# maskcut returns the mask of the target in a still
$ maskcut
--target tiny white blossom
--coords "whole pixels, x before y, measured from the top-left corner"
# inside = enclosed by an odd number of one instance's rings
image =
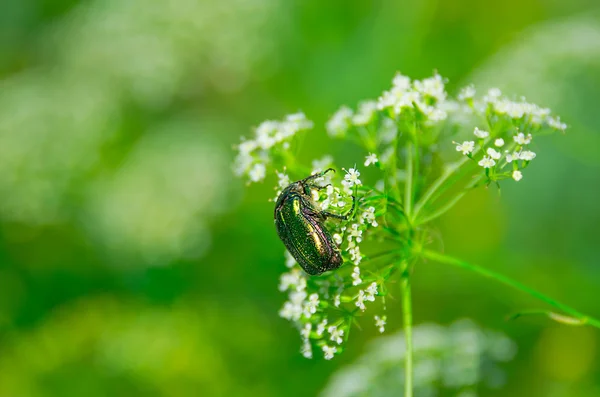
[[[322,349],[324,353],[324,357],[326,360],[330,360],[335,356],[333,355],[337,352],[337,348],[334,346],[329,347],[331,346],[324,345],[322,348]]]
[[[374,317],[375,321],[375,325],[379,330],[380,333],[383,333],[385,330],[385,328],[387,317],[385,316],[380,317],[376,315]]]
[[[549,117],[547,120],[548,125],[552,128],[562,131],[566,130],[567,126],[564,122],[563,124],[558,117],[554,118],[555,117]]]
[[[511,163],[511,162],[519,159],[519,153],[514,152],[512,153],[508,153],[510,152],[506,151],[506,159],[507,163]]]
[[[317,326],[316,333],[318,336],[322,336],[322,335],[325,330],[326,326],[328,322],[327,319],[323,319]]]
[[[334,305],[335,307],[339,307],[341,303],[341,296],[340,294],[336,294],[334,297]]]
[[[516,143],[520,145],[526,145],[530,143],[532,139],[532,135],[530,134],[529,134],[526,136],[521,132],[516,135],[513,138]]]
[[[341,235],[337,233],[336,232],[333,236],[333,239],[334,241],[338,246],[341,245],[343,240]]]
[[[367,289],[366,288],[365,300],[370,301],[374,301],[378,291],[376,282],[372,282],[374,283],[371,283]]]
[[[301,284],[300,279],[301,279],[300,270],[295,269],[288,273],[283,273],[280,278],[279,290],[283,292],[289,289],[294,286]]]
[[[464,101],[468,99],[472,99],[475,95],[476,91],[473,85],[469,85],[467,86],[462,88],[459,93],[457,98],[462,101]]]
[[[318,294],[314,293],[309,296],[309,297],[308,301],[304,302],[303,310],[303,314],[308,318],[310,318],[312,314],[316,313],[317,308],[319,304],[319,298]]]
[[[355,266],[351,275],[353,281],[352,283],[354,286],[359,285],[362,283],[362,279],[360,277],[360,268],[357,266]]]
[[[482,139],[486,138],[489,136],[489,132],[484,130],[480,130],[479,128],[475,127],[474,131],[474,135],[479,138]]]
[[[377,227],[378,225],[375,214],[375,207],[371,206],[361,214],[360,221],[362,224],[366,223],[370,224],[374,227]]]
[[[370,164],[374,164],[378,162],[379,161],[376,154],[371,153],[367,156],[366,156],[364,164],[365,166],[369,166]]]
[[[521,171],[517,170],[515,170],[512,174],[512,178],[517,182],[521,180],[523,176]]]
[[[344,330],[343,329],[339,329],[335,326],[331,326],[327,328],[330,335],[330,340],[336,342],[339,346],[343,341]]]
[[[302,354],[305,358],[310,359],[313,357],[312,348],[312,347],[308,339],[305,339],[302,346],[301,351]]]
[[[522,151],[519,156],[520,159],[522,160],[529,161],[533,160],[536,156],[537,155],[533,152],[531,151]]]
[[[470,153],[474,150],[475,145],[474,141],[464,141],[462,144],[454,143],[457,144],[456,149],[456,151],[461,151],[463,155],[466,155]]]
[[[312,324],[310,323],[306,323],[304,327],[300,332],[301,336],[305,339],[308,339],[310,335],[310,333],[312,329]]]
[[[349,108],[343,105],[331,118],[326,124],[326,129],[328,133],[331,137],[341,137],[345,135],[351,124],[351,120],[353,115],[353,111]]]
[[[484,156],[483,159],[478,162],[478,164],[484,168],[490,168],[494,166],[495,166],[496,162],[490,157],[488,156]]]
[[[488,148],[487,150],[487,154],[493,159],[495,160],[499,160],[501,157],[501,153],[492,148]]]
[[[363,311],[366,310],[366,306],[365,306],[364,302],[366,299],[365,291],[364,290],[360,290],[355,305]]]
[[[352,117],[353,124],[359,126],[368,124],[377,110],[377,101],[364,101],[359,104],[358,112]]]
[[[248,175],[251,181],[254,182],[258,182],[264,179],[266,175],[266,168],[264,164],[262,163],[258,163],[253,166],[253,168],[249,171]]]
[[[349,233],[347,237],[348,241],[352,241],[353,239],[357,242],[355,243],[360,243],[362,240],[362,235],[363,231],[359,229],[360,225],[355,223],[356,224],[352,224]]]
[[[296,261],[290,253],[286,249],[285,253],[285,257],[286,261],[285,263],[286,267],[291,268],[297,263]]]
[[[362,185],[362,183],[360,179],[359,180],[360,172],[354,168],[350,168],[344,177],[344,181],[341,182],[348,188],[350,188],[354,186],[358,186]]]
[[[494,145],[497,147],[502,147],[505,143],[503,139],[501,138],[499,138],[494,141]]]

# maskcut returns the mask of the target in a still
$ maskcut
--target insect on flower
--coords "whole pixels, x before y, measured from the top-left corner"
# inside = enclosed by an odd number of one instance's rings
[[[341,215],[319,210],[312,200],[310,193],[312,189],[322,190],[327,187],[318,185],[313,182],[334,169],[330,168],[322,172],[314,174],[302,180],[291,183],[282,191],[277,200],[274,212],[274,220],[278,235],[290,253],[307,273],[311,275],[317,275],[327,271],[339,268],[343,262],[341,254],[329,230],[325,227],[324,222],[327,218],[346,220],[354,210],[356,204],[354,195],[352,207],[346,215]]]

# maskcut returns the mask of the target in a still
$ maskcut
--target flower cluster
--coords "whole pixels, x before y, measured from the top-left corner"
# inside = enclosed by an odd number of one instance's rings
[[[446,119],[447,115],[444,107],[447,94],[445,90],[445,81],[438,73],[428,79],[412,81],[408,77],[398,73],[393,80],[391,89],[384,92],[377,102],[377,108],[380,110],[389,110],[396,117],[407,111],[419,111],[428,118],[431,124]]]
[[[288,298],[279,312],[280,316],[293,322],[299,331],[302,340],[301,353],[308,358],[312,358],[315,345],[321,351],[325,359],[330,359],[340,352],[348,334],[352,319],[347,313],[359,316],[380,296],[381,288],[377,281],[370,277],[363,280],[361,273],[364,256],[361,251],[361,245],[365,234],[379,226],[375,205],[363,206],[359,205],[354,218],[336,228],[336,232],[332,236],[344,259],[344,264],[334,272],[317,277],[308,277],[286,251],[286,266],[291,269],[280,277],[279,290],[287,293]],[[324,210],[343,211],[353,204],[351,195],[362,185],[359,171],[354,168],[349,168],[341,181],[331,180],[326,189],[315,189],[313,198],[316,206]],[[376,316],[376,326],[382,333],[385,325],[386,316]]]
[[[352,324],[367,311],[382,307],[392,277],[405,277],[421,259],[419,249],[431,239],[427,224],[450,209],[466,189],[450,189],[452,185],[468,180],[472,187],[484,178],[490,183],[509,178],[519,181],[523,178],[523,171],[537,156],[531,148],[534,137],[543,127],[562,131],[567,127],[547,109],[524,101],[510,101],[497,89],[490,90],[480,99],[472,85],[464,88],[455,100],[449,99],[445,89],[445,81],[439,74],[417,81],[397,73],[390,88],[374,100],[361,101],[356,110],[343,105],[324,126],[329,136],[356,142],[361,148],[365,169],[362,174],[355,165],[338,173],[323,172],[329,168],[340,170],[330,155],[313,161],[311,166],[303,166],[290,148],[297,132],[312,128],[312,123],[301,113],[289,116],[282,121],[266,121],[257,128],[252,139],[242,141],[236,161],[236,172],[252,182],[262,181],[269,172],[277,175],[276,198],[293,181],[320,174],[311,179],[312,191],[306,192],[310,213],[325,231],[326,244],[336,245],[343,262],[339,268],[316,276],[308,276],[286,251],[286,270],[281,276],[279,289],[288,296],[278,314],[293,323],[301,335],[301,354],[310,358],[318,352],[327,360],[342,352]],[[444,165],[438,152],[460,129],[469,131],[469,137],[454,146],[464,157],[450,165]],[[383,313],[374,314],[374,328],[380,332],[385,330],[387,318]],[[321,243],[306,239],[303,244]]]
[[[475,127],[474,132],[477,142],[473,141],[464,141],[460,143],[455,142],[455,146],[456,150],[473,160],[477,161],[478,165],[485,169],[485,172],[490,181],[495,181],[511,177],[516,181],[520,181],[523,176],[521,171],[536,157],[536,153],[530,150],[526,150],[532,139],[532,135],[517,132],[507,144],[503,138],[499,137],[493,140],[490,137],[490,133]]]
[[[255,130],[254,139],[242,139],[242,141],[238,146],[238,154],[235,160],[234,171],[238,176],[246,176],[250,182],[258,182],[263,180],[266,176],[267,166],[271,161],[274,154],[279,150],[288,150],[291,141],[295,134],[301,131],[307,130],[313,127],[312,121],[308,120],[302,112],[294,114],[290,114],[282,121],[277,121],[267,120],[260,124]]]
[[[550,110],[525,101],[512,101],[502,95],[501,90],[494,88],[489,90],[485,96],[479,101],[475,96],[476,92],[472,86],[468,86],[459,93],[458,99],[466,102],[476,112],[485,118],[487,125],[486,129],[475,128],[473,132],[474,139],[461,142],[454,142],[456,150],[473,160],[485,170],[485,176],[489,182],[496,181],[512,177],[516,181],[520,181],[523,177],[522,171],[536,157],[536,153],[527,148],[532,143],[533,135],[543,128],[550,128],[555,130],[564,131],[567,126],[561,122],[559,117],[552,116]]]

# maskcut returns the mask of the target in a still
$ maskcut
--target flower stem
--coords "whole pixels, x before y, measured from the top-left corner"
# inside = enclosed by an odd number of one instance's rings
[[[414,217],[417,217],[423,207],[427,204],[430,199],[449,177],[470,159],[466,156],[457,162],[446,168],[440,176],[430,187],[423,195],[420,199],[415,206]]]
[[[405,337],[406,350],[405,361],[405,390],[404,397],[413,397],[413,356],[412,333],[412,309],[411,288],[408,264],[407,260],[405,263],[401,280],[402,298],[403,320],[403,325]]]
[[[413,193],[413,174],[414,166],[413,147],[413,143],[409,141],[406,146],[407,151],[406,166],[405,194],[405,200],[404,205],[405,213],[409,222],[412,223],[412,215]]]
[[[581,324],[587,324],[600,329],[600,320],[594,318],[586,315],[569,306],[559,302],[537,291],[506,276],[476,265],[430,250],[424,250],[420,252],[422,257],[442,263],[448,264],[466,269],[495,280],[512,288],[526,293],[575,318],[580,320]]]

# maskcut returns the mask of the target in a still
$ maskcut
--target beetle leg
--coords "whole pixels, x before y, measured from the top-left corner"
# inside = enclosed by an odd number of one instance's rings
[[[332,213],[326,211],[322,211],[318,214],[324,218],[328,218],[329,217],[342,220],[348,220],[350,216],[354,212],[356,205],[356,200],[355,196],[352,196],[353,201],[352,202],[352,208],[345,215],[341,215]]]
[[[332,168],[330,168],[318,173],[316,173],[306,178],[301,181],[304,185],[305,184],[308,182],[323,176],[327,173],[331,171],[335,172],[336,171]]]

